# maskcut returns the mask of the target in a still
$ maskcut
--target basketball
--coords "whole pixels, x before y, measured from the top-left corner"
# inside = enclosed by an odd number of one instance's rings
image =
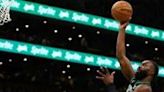
[[[133,11],[132,7],[130,3],[126,1],[116,1],[118,2],[114,3],[111,9],[111,14],[113,18],[121,22],[123,22],[127,21],[132,17]]]

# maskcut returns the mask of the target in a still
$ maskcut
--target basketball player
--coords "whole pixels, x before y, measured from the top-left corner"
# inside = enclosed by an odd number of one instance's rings
[[[151,82],[152,82],[154,78],[158,75],[158,65],[152,60],[144,60],[140,66],[137,70],[137,72],[135,73],[131,66],[130,61],[126,56],[125,43],[125,30],[128,24],[128,22],[123,22],[125,23],[120,23],[120,27],[118,28],[120,28],[117,39],[116,50],[116,55],[121,67],[121,70],[126,79],[130,82],[130,83],[126,92],[152,92]],[[102,73],[101,71],[101,77],[104,79],[102,80],[108,82],[107,78],[103,78]]]
[[[151,83],[153,80],[158,74],[158,65],[152,60],[144,60],[138,69],[136,73],[134,71],[132,68],[131,63],[130,65],[130,60],[126,57],[125,48],[125,30],[128,24],[128,22],[124,22],[126,23],[120,23],[120,28],[117,39],[116,50],[116,55],[120,64],[121,68],[121,70],[123,74],[128,81],[130,81],[130,84],[127,90],[127,92],[152,92],[151,85]]]

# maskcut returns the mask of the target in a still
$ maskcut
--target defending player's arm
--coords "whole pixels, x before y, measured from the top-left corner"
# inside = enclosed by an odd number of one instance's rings
[[[100,76],[96,76],[96,78],[102,80],[107,87],[107,92],[118,92],[114,83],[114,74],[115,74],[115,72],[110,73],[109,70],[107,68],[101,68],[101,71],[97,71]],[[101,72],[102,71],[102,72]]]
[[[130,81],[133,76],[134,78],[134,72],[131,65],[129,60],[126,56],[126,52],[125,49],[126,51],[125,46],[125,31],[126,27],[128,24],[128,22],[124,23],[120,23],[120,28],[117,39],[116,48],[116,55],[121,67],[121,70],[123,74],[126,78],[126,79]]]

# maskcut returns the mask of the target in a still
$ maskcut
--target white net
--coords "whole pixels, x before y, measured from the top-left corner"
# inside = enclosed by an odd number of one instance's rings
[[[11,21],[10,14],[10,7],[13,2],[13,0],[0,0],[0,25],[4,25],[4,23],[7,23]]]

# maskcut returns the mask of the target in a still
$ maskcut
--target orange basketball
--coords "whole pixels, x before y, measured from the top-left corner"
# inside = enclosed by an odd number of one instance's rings
[[[113,18],[121,22],[123,22],[128,21],[130,17],[132,17],[133,12],[133,8],[132,8],[131,4],[126,1],[116,1],[118,2],[114,3],[111,9],[111,13]]]

